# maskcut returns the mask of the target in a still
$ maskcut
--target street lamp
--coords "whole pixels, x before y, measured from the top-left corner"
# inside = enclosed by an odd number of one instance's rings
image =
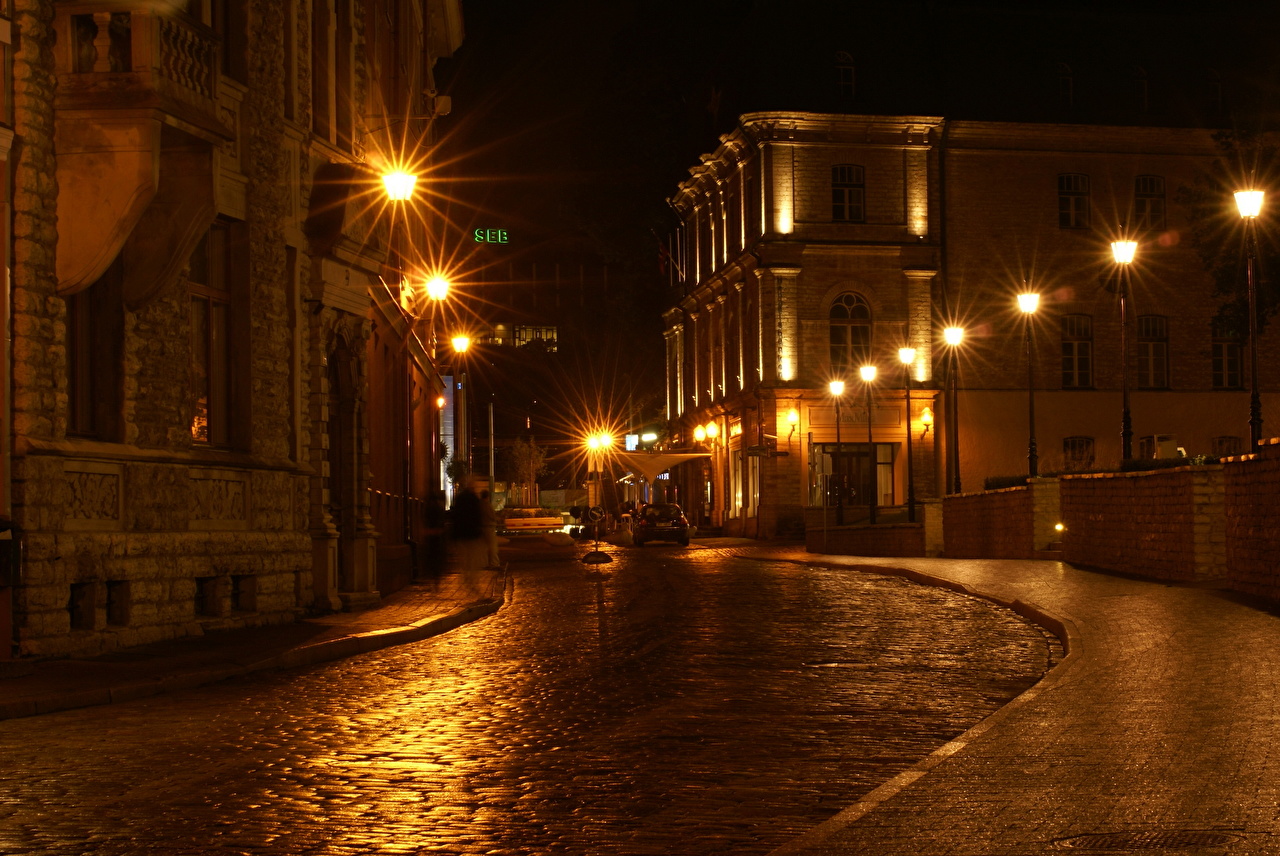
[[[394,169],[382,175],[382,178],[388,199],[394,202],[404,202],[412,199],[418,176],[400,169]]]
[[[1032,318],[1038,309],[1040,294],[1032,292],[1018,294],[1017,299],[1020,310],[1024,313],[1024,323],[1028,376],[1029,427],[1028,440],[1028,467],[1029,477],[1038,477],[1038,459],[1035,434],[1034,381],[1033,336]]]
[[[1250,407],[1249,411],[1250,451],[1256,453],[1261,439],[1262,425],[1262,415],[1259,391],[1257,360],[1257,306],[1255,272],[1256,260],[1256,221],[1261,211],[1266,193],[1260,190],[1245,190],[1234,193],[1240,215],[1245,221],[1246,237],[1248,318],[1248,342],[1250,361]]]
[[[911,369],[916,357],[916,349],[907,347],[898,349],[899,360],[903,365],[904,382],[906,395],[907,433],[906,437],[907,471],[908,521],[915,523],[915,501],[913,460],[912,449],[912,418],[911,395]]]
[[[958,408],[958,348],[964,341],[964,329],[957,326],[949,326],[943,330],[944,341],[948,347],[948,364],[946,414],[947,419],[945,424],[948,472],[949,479],[947,487],[949,492],[955,494],[961,492]]]
[[[836,477],[836,525],[843,525],[843,494],[841,482],[842,476],[840,464],[841,439],[840,435],[841,413],[841,398],[845,390],[845,384],[843,380],[834,380],[829,383],[829,391],[833,397],[835,409],[836,446],[833,456],[833,471],[832,475]]]
[[[1131,240],[1121,239],[1110,243],[1114,259],[1119,268],[1120,337],[1122,396],[1121,446],[1121,458],[1126,461],[1132,459],[1132,438],[1133,434],[1130,409],[1127,301],[1130,289],[1129,271],[1136,253],[1137,243]]]
[[[872,386],[877,374],[877,368],[873,365],[863,365],[858,369],[866,391],[867,428],[868,457],[870,474],[869,523],[874,526],[876,522],[878,483],[878,458],[872,436]]]

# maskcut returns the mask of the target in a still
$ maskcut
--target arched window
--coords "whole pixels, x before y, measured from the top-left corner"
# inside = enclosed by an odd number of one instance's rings
[[[830,327],[830,360],[833,371],[850,370],[869,362],[871,339],[871,313],[869,305],[863,296],[850,292],[838,296],[831,306],[829,315]]]
[[[864,170],[862,166],[850,164],[837,164],[832,167],[832,221],[853,222],[865,222],[864,193]]]

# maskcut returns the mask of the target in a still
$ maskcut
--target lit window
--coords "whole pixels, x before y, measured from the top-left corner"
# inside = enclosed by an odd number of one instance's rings
[[[1163,177],[1154,175],[1141,175],[1135,179],[1135,197],[1134,202],[1135,220],[1134,224],[1135,228],[1142,231],[1153,230],[1163,230],[1165,226],[1165,182]]]
[[[1060,228],[1079,229],[1088,228],[1090,223],[1090,193],[1089,176],[1082,174],[1062,174],[1058,176],[1059,222]]]
[[[864,197],[864,169],[860,166],[848,164],[839,164],[832,167],[832,217],[834,221],[851,222],[865,222]]]
[[[1086,436],[1073,436],[1064,438],[1063,443],[1063,471],[1081,471],[1092,467],[1094,462],[1094,439]]]
[[[195,442],[213,445],[229,444],[230,372],[230,315],[231,297],[228,281],[228,228],[226,223],[216,223],[193,251],[190,264],[189,285],[191,335],[191,355],[192,437]]]
[[[1242,357],[1242,346],[1240,338],[1228,324],[1215,319],[1212,326],[1212,385],[1214,389],[1239,389],[1243,387]]]
[[[1164,316],[1147,315],[1137,318],[1138,367],[1137,384],[1140,388],[1153,389],[1164,389],[1169,387],[1168,356],[1168,321]]]
[[[835,300],[829,312],[830,330],[830,362],[833,370],[850,370],[868,362],[870,355],[871,333],[871,315],[870,306],[864,298],[854,293],[844,293]]]
[[[1064,389],[1092,387],[1092,321],[1089,315],[1065,315],[1061,320],[1062,372],[1062,385]]]

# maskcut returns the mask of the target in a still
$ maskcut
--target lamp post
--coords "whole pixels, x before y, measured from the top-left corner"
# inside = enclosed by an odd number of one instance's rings
[[[946,412],[946,445],[948,457],[948,492],[955,494],[961,491],[958,415],[958,358],[957,349],[963,343],[964,329],[957,326],[949,326],[943,330],[944,341],[948,346],[948,366]]]
[[[1029,422],[1028,445],[1028,473],[1031,478],[1038,477],[1038,458],[1035,434],[1034,375],[1033,330],[1032,319],[1038,308],[1040,294],[1032,292],[1027,292],[1017,295],[1019,308],[1024,314],[1024,323],[1028,376],[1028,405]]]
[[[1236,192],[1235,197],[1240,215],[1245,220],[1246,236],[1248,319],[1248,343],[1250,362],[1250,404],[1249,411],[1250,451],[1256,453],[1261,439],[1262,427],[1262,415],[1259,391],[1257,359],[1257,306],[1255,272],[1256,260],[1256,220],[1260,213],[1265,197],[1265,191],[1251,189]]]
[[[455,387],[454,436],[455,445],[465,452],[465,459],[469,472],[471,464],[471,450],[470,427],[467,411],[468,383],[466,371],[462,370],[458,375],[459,379]],[[460,365],[472,341],[467,335],[456,335],[450,340]]]
[[[915,500],[912,446],[911,370],[916,356],[916,349],[907,347],[898,349],[899,360],[903,365],[904,382],[906,398],[906,419],[907,433],[906,437],[907,471],[908,521],[915,523]]]
[[[840,469],[839,462],[841,447],[840,427],[841,421],[841,398],[845,389],[845,383],[841,380],[834,380],[829,383],[829,390],[834,399],[835,409],[836,437],[836,448],[835,453],[832,457],[833,463],[833,471],[832,475],[836,477],[836,525],[843,525],[843,493],[840,478]]]
[[[873,365],[862,365],[859,371],[866,393],[868,458],[870,474],[869,521],[870,525],[876,525],[878,498],[878,458],[872,435],[872,386],[877,374],[877,368]]]
[[[1121,458],[1126,461],[1132,459],[1132,427],[1130,405],[1127,301],[1130,288],[1129,276],[1130,266],[1134,259],[1137,247],[1136,242],[1124,238],[1110,243],[1114,259],[1119,268],[1120,341],[1121,361],[1122,405],[1121,434]]]

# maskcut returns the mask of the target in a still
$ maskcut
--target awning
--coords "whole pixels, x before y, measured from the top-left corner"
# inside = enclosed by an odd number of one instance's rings
[[[651,483],[663,472],[683,462],[694,459],[710,457],[710,453],[617,453],[614,458],[627,467],[636,471],[647,481]]]

